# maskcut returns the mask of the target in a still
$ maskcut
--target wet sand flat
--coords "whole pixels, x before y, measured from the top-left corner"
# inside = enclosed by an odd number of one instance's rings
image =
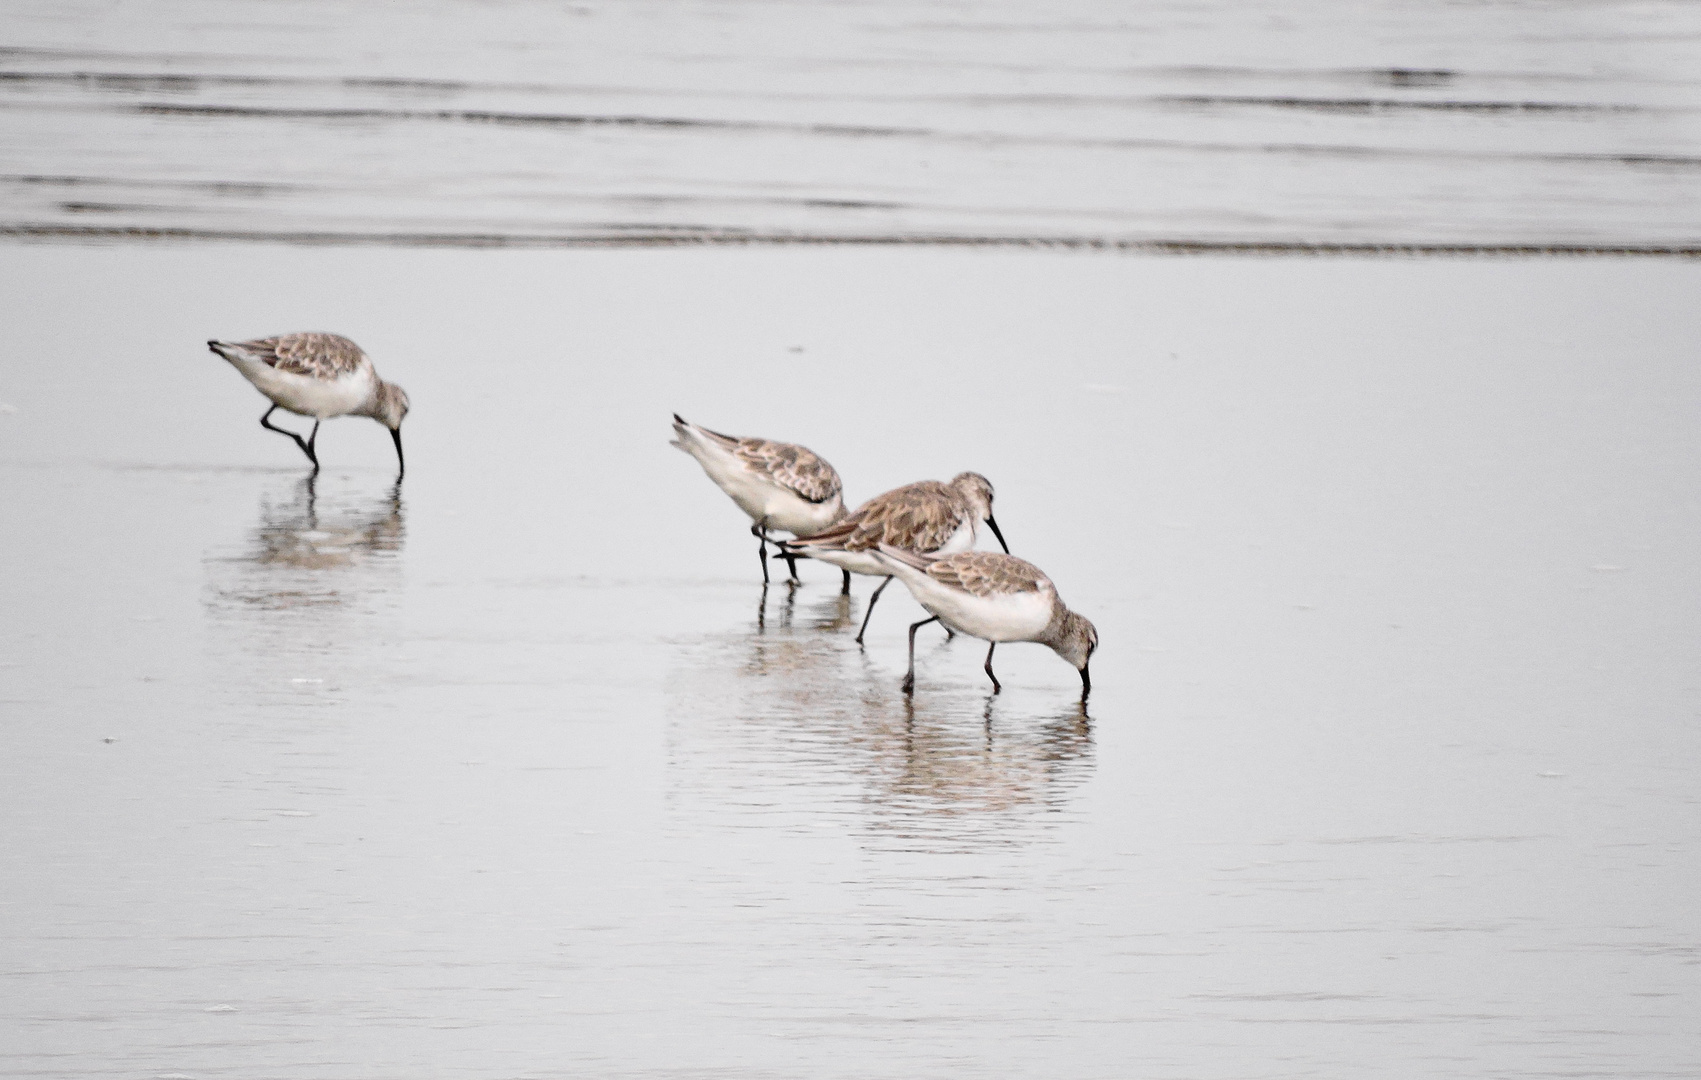
[[[1701,442],[1695,264],[1622,261],[1170,260],[1067,253],[825,249],[505,252],[321,251],[249,246],[7,249],[0,265],[0,831],[0,1075],[42,1077],[941,1077],[1674,1076],[1701,1070],[1696,1036],[1701,575],[1695,569]],[[984,472],[1012,549],[1042,566],[1103,637],[1085,714],[1074,673],[1038,645],[999,649],[1003,695],[988,695],[977,644],[922,631],[915,699],[898,694],[912,600],[888,589],[862,652],[851,642],[872,578],[841,601],[836,570],[804,565],[802,588],[761,590],[754,544],[737,509],[668,440],[671,411],[719,429],[803,441],[838,466],[853,502],[914,479]],[[292,443],[257,426],[265,402],[203,342],[299,329],[346,332],[412,395],[407,483],[395,490],[390,439],[367,420],[327,424],[313,486]]]

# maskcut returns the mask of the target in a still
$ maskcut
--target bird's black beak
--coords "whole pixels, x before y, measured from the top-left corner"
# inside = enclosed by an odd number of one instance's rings
[[[399,427],[391,430],[392,437],[396,450],[398,458],[398,480],[400,480],[405,473],[405,464]]]
[[[994,518],[989,514],[986,520],[988,525],[999,542],[1005,553],[1009,554],[1009,548],[998,527]]]
[[[1080,671],[1083,686],[1082,701],[1084,703],[1089,695],[1091,688],[1090,676],[1088,667],[1085,664]]]

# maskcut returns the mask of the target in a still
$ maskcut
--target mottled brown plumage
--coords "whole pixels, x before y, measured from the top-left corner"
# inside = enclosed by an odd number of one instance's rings
[[[1014,556],[998,552],[969,551],[951,555],[928,562],[923,569],[928,576],[945,585],[982,598],[1029,592],[1056,592],[1052,582],[1034,565]]]
[[[703,432],[717,440],[754,471],[813,503],[824,503],[842,491],[841,479],[833,467],[806,447],[753,437],[734,437],[700,428]]]
[[[349,339],[337,334],[317,332],[302,332],[237,343],[276,370],[322,379],[332,379],[357,372],[366,356],[358,345]]]
[[[843,522],[810,538],[813,543],[856,552],[873,550],[882,542],[914,551],[931,552],[944,545],[961,526],[970,509],[960,495],[946,484],[930,480],[910,484],[884,493],[865,502]]]

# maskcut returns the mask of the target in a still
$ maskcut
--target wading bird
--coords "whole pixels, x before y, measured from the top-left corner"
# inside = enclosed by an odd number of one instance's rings
[[[398,455],[398,479],[406,471],[399,429],[409,410],[409,397],[398,385],[380,380],[370,359],[352,340],[331,333],[295,333],[242,342],[208,341],[208,348],[231,364],[274,404],[261,418],[261,426],[292,438],[318,471],[315,443],[320,423],[331,418],[350,415],[371,417],[389,429]],[[307,439],[269,422],[270,415],[278,408],[316,419],[312,432]]]
[[[1083,703],[1091,690],[1088,662],[1099,641],[1092,622],[1069,609],[1061,600],[1052,582],[1036,566],[1009,554],[990,552],[964,552],[942,557],[918,554],[882,544],[876,555],[933,616],[911,625],[909,635],[909,668],[902,685],[905,694],[914,693],[915,633],[920,627],[936,620],[955,630],[990,642],[984,669],[998,694],[1002,687],[992,669],[992,657],[998,643],[1024,641],[1046,644],[1081,673]]]
[[[811,536],[840,520],[845,514],[840,477],[830,464],[803,446],[758,438],[728,436],[694,425],[674,414],[674,446],[695,457],[709,477],[754,521],[750,532],[758,538],[764,584],[768,584],[768,530],[777,529],[801,537]],[[795,556],[784,553],[790,568],[792,580],[796,580]]]
[[[892,578],[891,571],[875,556],[880,544],[918,553],[945,555],[975,548],[979,523],[985,521],[1006,553],[1009,549],[992,515],[993,491],[991,483],[979,473],[963,472],[947,483],[923,481],[897,488],[870,499],[842,521],[806,539],[779,543],[782,552],[803,554],[858,574],[885,577],[870,597],[856,641],[860,645],[876,602]]]

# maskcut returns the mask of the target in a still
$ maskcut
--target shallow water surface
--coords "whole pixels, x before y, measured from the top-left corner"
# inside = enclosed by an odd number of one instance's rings
[[[1698,671],[1696,269],[1686,264],[1193,262],[941,251],[314,252],[257,246],[217,250],[15,248],[0,269],[8,332],[0,362],[0,706],[8,751],[0,759],[0,1075],[40,1077],[796,1076],[865,1077],[1675,1076],[1697,1072]],[[874,615],[866,651],[851,642],[872,582],[805,564],[803,586],[761,588],[754,545],[736,508],[667,440],[672,410],[719,428],[805,441],[839,467],[852,498],[971,467],[993,479],[1004,533],[1101,631],[1088,709],[1073,671],[1037,645],[999,649],[1002,695],[987,692],[980,644],[921,631],[915,698],[897,692],[914,603],[894,585]],[[291,442],[257,427],[264,402],[202,342],[315,325],[349,332],[411,396],[408,480],[395,486],[389,438],[366,420],[328,423],[315,482]]]

